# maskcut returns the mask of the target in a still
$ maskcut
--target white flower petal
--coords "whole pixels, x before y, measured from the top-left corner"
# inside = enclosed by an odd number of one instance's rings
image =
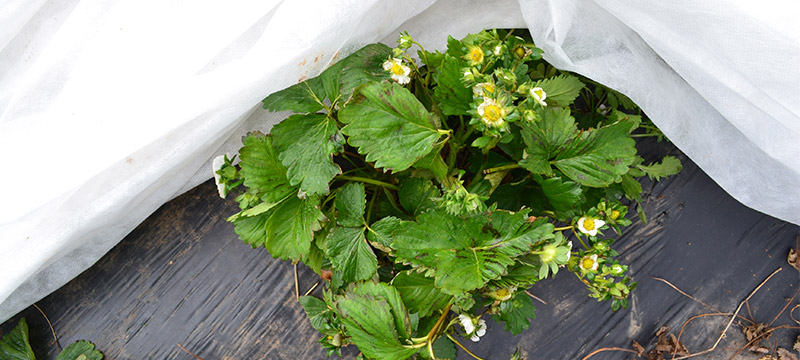
[[[218,191],[220,197],[224,199],[227,194],[227,190],[225,185],[220,183],[220,175],[217,173],[222,167],[225,163],[226,155],[219,155],[213,159],[212,164],[213,174]]]
[[[471,317],[461,314],[460,314],[458,318],[462,326],[467,334],[471,333],[475,330],[473,322]]]
[[[470,341],[471,340],[474,342],[478,342],[480,339],[480,337],[476,335],[474,335],[470,337]]]
[[[477,331],[476,330],[476,335],[480,336],[484,336],[487,328],[485,320],[481,319],[479,321],[479,327]]]
[[[605,225],[605,221],[601,220],[595,220],[595,229],[598,229]]]

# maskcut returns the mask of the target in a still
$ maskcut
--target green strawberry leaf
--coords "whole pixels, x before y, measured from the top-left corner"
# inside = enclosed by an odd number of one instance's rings
[[[500,278],[505,272],[507,267],[514,263],[514,258],[529,252],[533,244],[543,239],[553,237],[553,226],[543,219],[533,222],[528,222],[527,211],[512,213],[505,211],[494,211],[490,217],[480,214],[463,217],[452,215],[440,209],[420,214],[416,222],[404,222],[394,231],[392,246],[398,259],[413,266],[427,270],[427,274],[435,274],[435,286],[447,294],[456,295],[479,288],[491,280]]]
[[[264,108],[271,111],[284,111],[288,110],[298,113],[313,113],[321,110],[338,100],[349,98],[354,88],[369,80],[378,81],[390,78],[390,74],[382,69],[382,63],[391,56],[391,49],[383,44],[370,44],[353,53],[331,66],[316,77],[304,81],[277,92],[271,94],[262,101]]]
[[[562,151],[577,131],[575,120],[570,114],[569,109],[555,107],[538,110],[539,120],[532,122],[518,122],[522,128],[521,134],[526,147],[526,156],[518,164],[536,174],[552,175],[552,169],[548,161]]]
[[[243,138],[243,147],[239,150],[241,173],[244,179],[244,184],[258,195],[264,202],[277,202],[296,190],[290,185],[286,175],[287,170],[278,159],[278,154],[273,144],[273,138],[259,133],[251,133]]]
[[[386,45],[378,43],[379,44],[370,44],[350,55],[338,63],[341,67],[339,79],[341,99],[346,100],[350,98],[357,87],[370,81],[379,82],[383,80],[391,80],[391,73],[383,69],[383,63],[392,56],[392,49]]]
[[[535,307],[530,297],[523,292],[517,292],[512,299],[502,302],[499,307],[501,311],[491,317],[496,321],[504,321],[504,329],[516,335],[527,329],[530,325],[530,319],[535,319]]]
[[[323,334],[330,335],[338,333],[338,329],[334,324],[334,314],[324,301],[312,296],[300,296],[299,301],[307,315],[313,328]]]
[[[540,87],[545,91],[546,95],[545,102],[549,105],[547,106],[556,105],[562,107],[568,106],[579,96],[580,92],[585,86],[577,77],[567,74],[563,74],[558,76],[540,80],[533,87]]]
[[[568,177],[577,182],[590,187],[605,187],[612,183],[621,181],[621,177],[628,172],[630,164],[634,161],[636,154],[635,141],[628,136],[631,130],[631,124],[624,122],[619,122],[599,129],[582,132],[561,152],[554,159],[553,164]]]
[[[450,340],[444,336],[440,336],[434,343],[432,347],[436,360],[456,360],[457,354],[456,345]],[[422,359],[433,359],[428,352],[423,350],[419,352],[418,356]]]
[[[249,217],[242,216],[236,217],[231,217],[230,221],[234,224],[234,231],[244,243],[250,245],[254,248],[261,246],[265,246],[267,241],[266,222],[271,214],[272,213],[262,213],[257,215]]]
[[[406,211],[413,216],[415,216],[422,212],[437,207],[432,198],[441,197],[439,189],[428,179],[420,178],[408,178],[400,184],[400,188],[398,191],[398,196],[401,204]]]
[[[336,222],[340,225],[347,227],[359,227],[364,225],[363,215],[365,210],[366,198],[365,190],[363,184],[359,183],[349,183],[342,187],[336,195],[335,202],[335,207],[337,211],[337,217]]]
[[[365,239],[363,227],[343,227],[337,226],[329,235],[327,241],[327,254],[334,268],[342,271],[342,279],[346,282],[351,282],[370,279],[377,272],[377,257]]]
[[[462,69],[467,66],[462,59],[447,55],[437,73],[436,81],[438,86],[435,88],[434,95],[439,102],[442,112],[446,115],[465,115],[471,106],[472,100],[472,90],[466,86],[462,79],[464,71]]]
[[[415,272],[405,271],[397,275],[392,281],[392,286],[397,289],[400,294],[410,313],[416,313],[421,317],[426,317],[441,309],[445,308],[452,299],[452,296],[443,293],[434,286],[434,279]]]
[[[679,159],[671,156],[665,156],[660,163],[653,163],[649,165],[639,165],[638,168],[646,173],[650,179],[658,181],[662,178],[677,174],[681,171],[682,165]]]
[[[289,110],[298,113],[313,113],[323,109],[325,105],[324,101],[328,95],[325,91],[321,77],[325,75],[324,72],[320,77],[316,77],[291,86],[280,91],[274,92],[261,101],[263,108],[274,112],[279,111],[285,111]],[[336,94],[331,94],[334,98]]]
[[[310,197],[306,199],[300,199],[296,197],[290,197],[280,205],[272,210],[272,214],[266,222],[265,227],[267,238],[266,247],[272,256],[286,260],[299,261],[305,255],[309,253],[311,242],[314,238],[313,233],[321,228],[320,223],[326,218],[319,209],[319,197]]]
[[[272,128],[271,133],[274,138],[274,146],[279,150],[279,160],[288,169],[286,174],[292,186],[299,186],[301,191],[309,195],[324,194],[329,193],[329,182],[337,175],[341,173],[341,168],[333,162],[332,156],[340,150],[337,146],[338,128],[336,122],[327,116],[316,114],[308,115],[293,115]]]
[[[396,290],[385,284],[364,283],[337,300],[335,304],[335,309],[346,329],[346,333],[351,337],[350,341],[357,346],[366,357],[379,360],[406,359],[414,355],[418,349],[405,347],[403,343],[412,331],[406,310]]]
[[[370,243],[375,247],[387,253],[391,251],[391,244],[394,231],[402,224],[403,220],[391,216],[387,216],[369,226],[367,236]]]
[[[622,178],[621,185],[626,197],[632,200],[642,201],[641,195],[642,191],[642,184],[630,175],[624,175]]]
[[[545,196],[550,204],[557,213],[567,213],[580,207],[583,192],[579,183],[563,179],[559,177],[548,178],[544,179],[537,175],[532,176],[540,186]]]
[[[0,341],[0,358],[7,360],[35,360],[35,356],[29,342],[29,335],[28,326],[24,318],[21,318],[17,326],[13,328],[10,332],[4,335]]]
[[[314,232],[320,229],[320,224],[325,218],[319,208],[319,197],[310,197],[306,199],[300,199],[291,195],[269,211],[250,217],[241,216],[233,220],[234,230],[244,242],[254,247],[264,246],[273,257],[285,260],[300,261],[305,256],[309,254]]]
[[[372,82],[358,89],[353,99],[339,114],[339,120],[347,124],[341,131],[349,137],[348,142],[366,156],[366,161],[375,162],[377,167],[396,172],[407,169],[415,162],[434,150],[434,143],[446,132],[435,127],[433,117],[413,94],[399,84],[387,82],[380,83]]]
[[[57,357],[56,360],[102,360],[105,356],[99,351],[95,350],[95,346],[93,343],[86,341],[77,341],[63,350]]]

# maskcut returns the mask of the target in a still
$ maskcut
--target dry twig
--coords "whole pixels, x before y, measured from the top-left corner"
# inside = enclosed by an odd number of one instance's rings
[[[746,304],[755,293],[759,291],[762,286],[767,282],[776,274],[782,270],[782,268],[779,268],[774,271],[751,292],[739,305],[733,315],[720,335],[712,347],[701,352],[695,353],[680,357],[675,357],[675,354],[673,354],[672,360],[679,360],[701,355],[714,351],[724,337],[730,327],[737,316],[742,307]]]
[[[179,346],[178,347],[190,355],[196,358],[196,359],[203,360],[202,358],[194,354],[182,346],[179,343],[175,345]]]

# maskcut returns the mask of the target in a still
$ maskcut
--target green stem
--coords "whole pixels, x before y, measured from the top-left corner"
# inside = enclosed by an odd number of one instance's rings
[[[554,228],[554,231],[560,231],[572,229],[575,227],[573,226],[563,226],[565,227],[560,227]]]
[[[470,351],[470,350],[465,347],[453,337],[449,334],[446,334],[447,337],[465,351],[471,356],[476,359],[479,360],[484,360]]]
[[[369,208],[367,209],[366,218],[365,217],[366,224],[370,224],[371,217],[375,202],[378,196],[378,192],[377,191],[373,191],[372,198],[370,199]]]
[[[572,231],[574,234],[576,236],[583,247],[588,250],[589,248],[584,242],[581,236],[576,232],[574,228],[573,227]]]
[[[347,180],[360,182],[379,186],[387,188],[394,190],[399,190],[398,186],[374,179],[355,176],[338,175],[333,180]]]
[[[483,171],[484,174],[488,174],[501,171],[514,169],[519,168],[521,168],[521,166],[517,164],[507,164],[509,165],[505,165],[491,168],[484,170]]]

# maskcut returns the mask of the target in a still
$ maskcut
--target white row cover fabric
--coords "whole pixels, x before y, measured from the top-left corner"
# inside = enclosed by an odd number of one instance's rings
[[[707,1],[688,4],[626,0],[511,0],[495,1],[421,0],[397,2],[355,0],[345,1],[188,1],[178,2],[115,0],[6,0],[0,8],[0,152],[10,159],[0,180],[0,321],[4,321],[87,269],[160,205],[212,177],[210,163],[217,154],[236,152],[242,135],[251,130],[265,131],[287,115],[263,112],[258,103],[264,96],[315,75],[333,62],[368,43],[382,41],[392,46],[400,31],[407,30],[428,49],[444,49],[448,34],[458,37],[487,28],[528,27],[549,61],[564,69],[581,73],[627,94],[644,109],[671,140],[732,195],[750,207],[800,225],[800,100],[800,29],[796,20],[800,11],[779,1],[745,2]]]

